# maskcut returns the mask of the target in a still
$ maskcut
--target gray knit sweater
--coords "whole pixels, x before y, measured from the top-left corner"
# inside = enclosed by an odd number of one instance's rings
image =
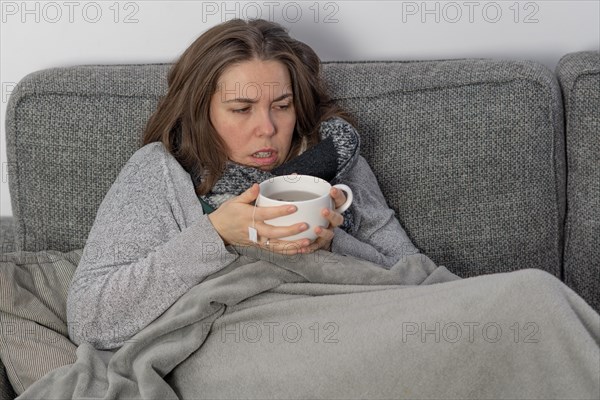
[[[187,291],[206,277],[222,269],[239,257],[233,248],[225,245],[203,211],[195,192],[189,175],[161,143],[155,142],[140,148],[131,158],[121,172],[101,204],[86,243],[83,256],[73,278],[67,300],[67,315],[70,339],[77,344],[87,341],[100,350],[117,348],[159,316]],[[353,189],[354,234],[350,235],[339,228],[336,229],[331,251],[368,260],[389,268],[404,255],[418,252],[409,239],[382,195],[374,175],[364,158],[359,156],[342,181]]]

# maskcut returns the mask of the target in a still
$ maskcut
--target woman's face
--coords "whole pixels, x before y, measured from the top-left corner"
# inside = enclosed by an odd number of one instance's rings
[[[210,121],[227,146],[229,159],[237,163],[258,168],[265,171],[270,170],[283,163],[290,149],[296,120],[290,76],[285,65],[278,61],[252,60],[233,65],[226,69],[219,79],[217,90],[210,100]]]

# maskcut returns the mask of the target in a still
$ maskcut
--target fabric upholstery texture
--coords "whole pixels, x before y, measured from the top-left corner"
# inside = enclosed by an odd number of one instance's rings
[[[15,240],[14,223],[14,217],[7,217],[3,216],[5,217],[0,217],[0,254],[9,253],[15,251],[14,238]]]
[[[597,310],[600,310],[600,52],[579,52],[565,55],[557,66],[556,71],[562,90],[565,106],[568,183],[567,213],[565,229],[564,270],[565,283],[576,291]]]
[[[558,84],[550,70],[535,62],[469,59],[419,62],[324,62],[324,75],[334,98],[357,118],[363,154],[373,168],[383,192],[415,245],[435,261],[463,277],[526,268],[539,268],[560,276],[565,187],[562,105]],[[36,72],[23,79],[10,97],[7,112],[7,148],[17,250],[35,251],[45,249],[68,251],[83,247],[98,206],[120,169],[139,145],[144,125],[166,88],[166,75],[170,64],[98,65],[52,69]]]
[[[75,345],[69,340],[66,316],[66,299],[72,276],[82,255],[81,249],[64,254],[56,251],[44,252],[16,252],[0,256],[4,266],[0,270],[0,358],[6,370],[6,375],[16,393],[20,394],[33,383],[55,368],[75,362]]]
[[[544,67],[533,62],[478,60],[471,59],[440,62],[394,63],[342,63],[326,65],[325,73],[334,97],[356,116],[361,137],[361,152],[369,162],[390,205],[416,246],[435,261],[463,277],[532,267],[546,270],[559,277],[562,256],[560,252],[565,203],[565,182],[562,107],[558,85],[552,73]]]
[[[39,251],[48,249],[67,251],[84,247],[87,234],[93,223],[98,206],[122,167],[140,144],[143,127],[156,105],[159,95],[166,90],[166,65],[123,66],[87,66],[39,71],[25,77],[12,94],[7,109],[7,144],[8,168],[13,214],[15,218],[16,250]]]

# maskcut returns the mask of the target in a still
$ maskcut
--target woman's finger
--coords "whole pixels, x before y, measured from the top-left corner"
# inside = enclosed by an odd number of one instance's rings
[[[262,241],[257,245],[270,251],[278,253],[285,255],[294,255],[300,253],[311,243],[309,239],[304,239],[293,241],[282,240],[276,239],[268,239]]]
[[[283,238],[297,234],[306,231],[310,227],[305,223],[299,223],[289,226],[274,226],[267,223],[261,222],[257,222],[255,226],[258,232],[259,236],[265,238],[269,238],[272,242],[275,240],[280,240]],[[303,242],[310,242],[310,239],[303,239],[299,240]]]
[[[333,187],[332,186],[330,193],[331,196],[334,200],[335,207],[336,209],[342,206],[346,201],[346,197],[343,191],[337,188]]]
[[[333,229],[330,229],[322,227],[315,227],[315,232],[318,236],[324,240],[329,241],[333,240],[334,234]]]
[[[339,213],[328,209],[324,209],[322,213],[327,219],[332,227],[336,227],[342,225],[344,221],[344,217]]]
[[[294,205],[287,204],[289,205],[274,206],[272,207],[263,207],[257,206],[255,210],[253,210],[254,214],[255,221],[263,221],[272,219],[283,216],[289,215],[294,213],[297,211],[297,207]]]
[[[241,194],[232,200],[236,201],[234,202],[250,203],[254,201],[255,201],[258,196],[259,192],[259,186],[256,182]]]
[[[300,249],[300,253],[311,253],[315,251],[320,249],[324,249],[329,250],[331,245],[331,243],[334,237],[334,233],[332,229],[321,227],[316,227],[314,231],[318,236],[316,240],[309,245],[304,248]]]
[[[329,250],[331,241],[320,238],[305,248],[300,250],[301,253],[312,253],[320,249],[322,249]]]

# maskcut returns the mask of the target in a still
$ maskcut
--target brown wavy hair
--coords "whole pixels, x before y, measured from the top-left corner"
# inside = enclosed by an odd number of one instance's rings
[[[217,89],[218,80],[227,67],[233,64],[256,59],[267,61],[276,60],[286,66],[291,78],[296,114],[296,124],[292,138],[292,144],[285,162],[298,155],[304,138],[309,148],[319,142],[319,123],[336,115],[353,123],[351,116],[334,104],[327,92],[326,87],[321,77],[321,61],[315,52],[307,45],[290,37],[285,29],[277,23],[259,19],[246,21],[239,19],[234,19],[210,28],[193,42],[183,53],[168,73],[168,92],[159,102],[156,110],[147,122],[143,137],[142,145],[160,141],[192,177],[197,195],[207,194],[220,177],[228,159],[227,147],[212,125],[209,115],[211,97]]]

